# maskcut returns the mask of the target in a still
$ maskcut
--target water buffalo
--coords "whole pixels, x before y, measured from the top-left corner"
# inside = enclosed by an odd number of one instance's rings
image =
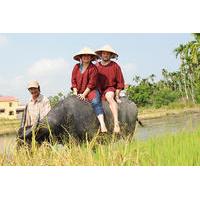
[[[97,132],[99,128],[99,123],[97,119],[90,103],[83,101],[79,100],[76,96],[69,96],[61,101],[50,111],[46,117],[39,122],[37,128],[35,128],[36,132],[34,135],[37,142],[42,142],[50,136],[58,137],[71,135],[81,141],[87,136],[88,139],[93,137]],[[119,106],[119,118],[121,129],[122,134],[128,134],[134,133],[137,117],[138,111],[135,103],[127,99],[127,97],[121,97],[122,102]],[[112,132],[113,126],[113,118],[109,106],[107,102],[103,102],[103,106],[105,114],[105,121],[109,132]],[[28,128],[25,132],[22,127],[18,133],[18,138],[21,140],[26,140],[27,143],[31,143],[33,132],[31,128]]]

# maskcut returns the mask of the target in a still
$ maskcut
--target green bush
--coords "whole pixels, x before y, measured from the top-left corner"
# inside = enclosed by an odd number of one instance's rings
[[[150,84],[144,83],[142,83],[136,86],[129,86],[128,90],[127,88],[127,93],[130,100],[134,101],[138,106],[145,106],[153,104],[151,103],[151,99],[150,98],[152,94],[154,89],[152,85]]]
[[[135,102],[139,107],[151,107],[160,108],[161,106],[165,106],[176,101],[180,99],[180,95],[178,91],[176,90],[171,86],[162,80],[157,82],[154,81],[155,76],[153,75],[152,75],[148,77],[143,79],[142,79],[138,76],[134,77],[132,81],[135,81],[136,85],[130,85],[127,90],[127,93],[130,100]]]
[[[154,91],[154,92],[151,98],[153,103],[153,106],[156,108],[160,108],[162,106],[168,105],[173,102],[179,99],[179,94],[177,92],[170,90],[172,89],[166,88],[165,89],[159,90]]]

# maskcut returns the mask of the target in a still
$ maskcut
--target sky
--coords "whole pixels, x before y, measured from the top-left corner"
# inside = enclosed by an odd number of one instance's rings
[[[188,33],[167,34],[159,33],[147,33],[141,34],[137,33],[118,33],[105,34],[101,33],[78,33],[54,34],[56,33],[33,34],[25,33],[27,34],[16,33],[18,34],[11,33],[13,34],[0,34],[0,95],[16,96],[23,104],[31,97],[27,90],[27,83],[31,80],[38,80],[41,86],[42,92],[47,97],[54,95],[60,92],[67,94],[69,91],[70,85],[71,71],[76,63],[73,59],[73,56],[85,46],[89,47],[95,50],[109,43],[116,51],[120,55],[117,61],[122,69],[126,83],[131,84],[134,75],[145,77],[151,74],[155,74],[158,80],[162,78],[161,73],[162,68],[165,68],[170,71],[174,71],[178,69],[180,61],[175,56],[173,50],[180,44],[185,43],[190,40],[192,40],[192,35]]]

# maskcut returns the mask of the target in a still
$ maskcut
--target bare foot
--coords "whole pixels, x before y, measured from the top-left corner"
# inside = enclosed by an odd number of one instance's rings
[[[113,132],[116,133],[120,133],[120,127],[117,123],[114,127],[114,128]]]
[[[106,127],[101,127],[101,133],[107,133],[108,131]]]

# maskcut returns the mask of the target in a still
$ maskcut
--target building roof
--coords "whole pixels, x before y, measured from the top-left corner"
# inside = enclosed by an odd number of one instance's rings
[[[17,98],[12,96],[0,96],[0,102],[4,102],[17,101]]]

